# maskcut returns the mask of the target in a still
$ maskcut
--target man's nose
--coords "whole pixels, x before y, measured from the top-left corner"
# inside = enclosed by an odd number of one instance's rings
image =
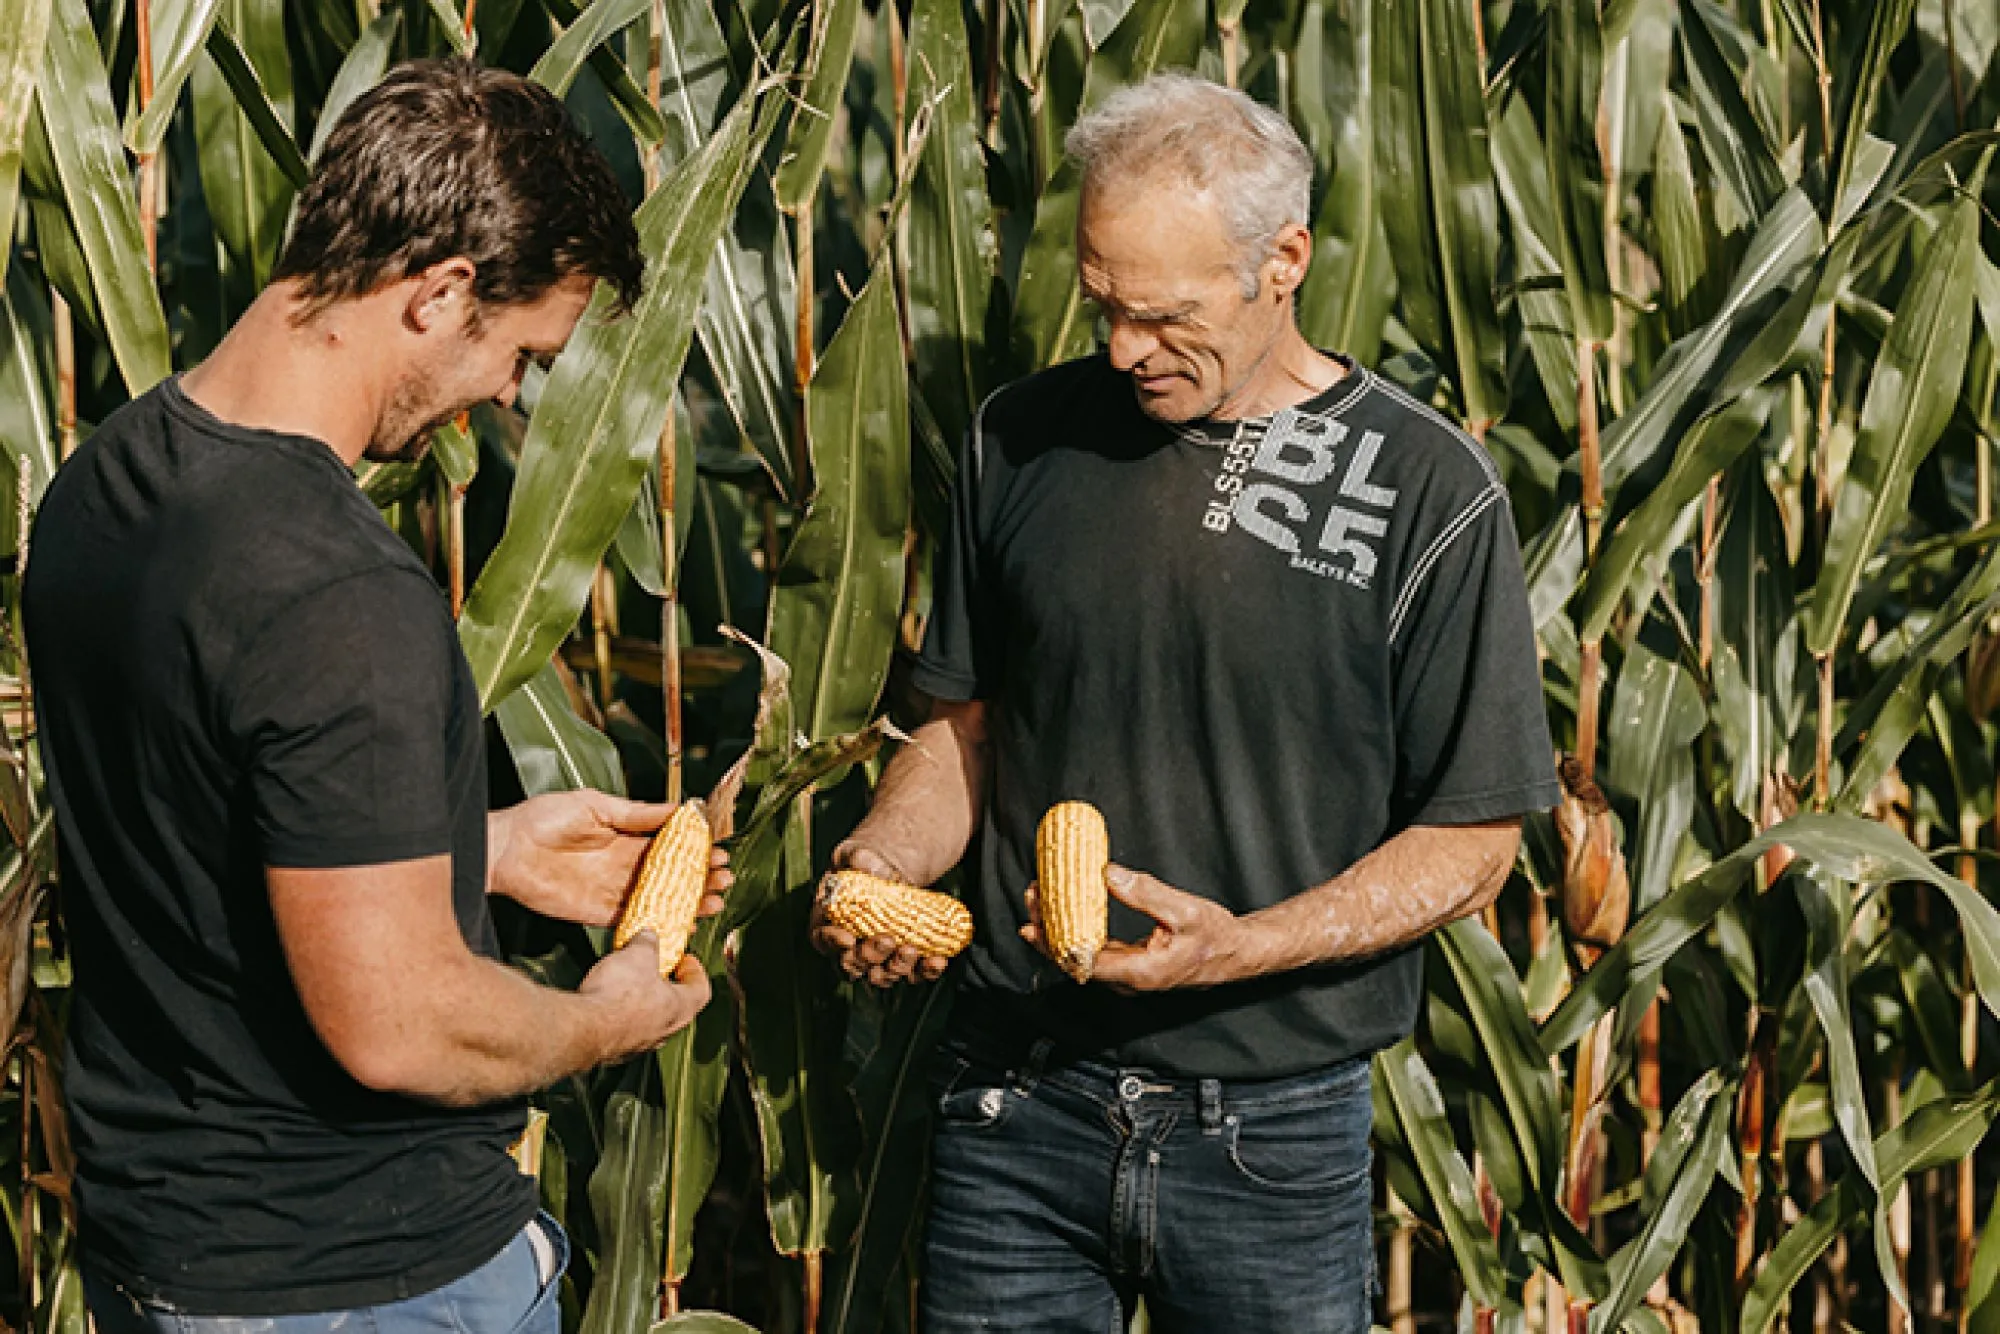
[[[1159,346],[1158,339],[1142,326],[1129,321],[1114,320],[1110,322],[1108,351],[1113,368],[1128,373],[1138,366]]]

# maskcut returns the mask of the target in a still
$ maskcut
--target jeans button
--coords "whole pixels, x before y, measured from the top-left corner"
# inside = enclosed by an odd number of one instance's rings
[[[1136,1075],[1126,1075],[1119,1080],[1118,1091],[1121,1099],[1130,1102],[1138,1099],[1143,1089],[1143,1082]]]

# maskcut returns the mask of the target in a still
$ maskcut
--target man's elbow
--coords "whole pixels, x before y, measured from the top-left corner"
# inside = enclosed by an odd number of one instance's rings
[[[1521,839],[1521,820],[1515,819],[1481,828],[1478,841],[1479,853],[1471,879],[1472,889],[1465,908],[1465,916],[1483,912],[1495,903],[1509,879],[1517,857]]]
[[[359,1029],[321,1035],[335,1062],[357,1083],[372,1092],[398,1096],[449,1107],[475,1106],[481,1099],[471,1095],[452,1075],[454,1064],[437,1043],[407,1029],[386,1026],[372,1030]]]

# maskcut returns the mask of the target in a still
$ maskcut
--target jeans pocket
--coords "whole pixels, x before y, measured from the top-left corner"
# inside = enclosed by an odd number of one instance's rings
[[[1284,1193],[1334,1193],[1369,1174],[1371,1162],[1367,1119],[1340,1100],[1291,1102],[1241,1108],[1225,1116],[1225,1148],[1232,1166],[1244,1179],[1261,1188]]]

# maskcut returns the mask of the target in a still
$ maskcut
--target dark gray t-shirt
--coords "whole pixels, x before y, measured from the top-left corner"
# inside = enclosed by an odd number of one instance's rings
[[[460,1110],[368,1090],[347,1074],[316,1037],[287,969],[266,890],[265,866],[336,868],[449,854],[456,923],[474,952],[499,953],[485,898],[486,773],[478,696],[443,597],[423,565],[382,521],[324,442],[222,424],[167,381],[111,416],[53,479],[36,522],[24,607],[43,751],[62,844],[61,885],[76,969],[64,1077],[78,1157],[76,1188],[88,1265],[134,1293],[201,1315],[275,1315],[385,1303],[438,1287],[483,1264],[533,1215],[535,1191],[506,1153],[526,1120],[521,1099]]]
[[[1071,982],[1019,938],[1038,817],[1057,800],[1087,799],[1106,815],[1113,859],[1247,914],[1322,884],[1410,825],[1475,823],[1544,809],[1558,800],[1530,617],[1505,490],[1482,447],[1378,377],[1358,367],[1316,399],[1266,419],[1166,427],[1140,413],[1129,380],[1100,356],[1063,364],[1000,391],[980,410],[960,468],[952,532],[938,553],[932,620],[914,681],[934,697],[990,704],[994,787],[968,865],[978,935],[962,966],[972,1011],[1126,1063],[1186,1076],[1274,1077],[1324,1066],[1392,1043],[1412,1029],[1421,990],[1421,953],[1413,947],[1357,965],[1324,966],[1214,989],[1128,997]],[[1113,900],[1112,937],[1142,940],[1152,924]]]

